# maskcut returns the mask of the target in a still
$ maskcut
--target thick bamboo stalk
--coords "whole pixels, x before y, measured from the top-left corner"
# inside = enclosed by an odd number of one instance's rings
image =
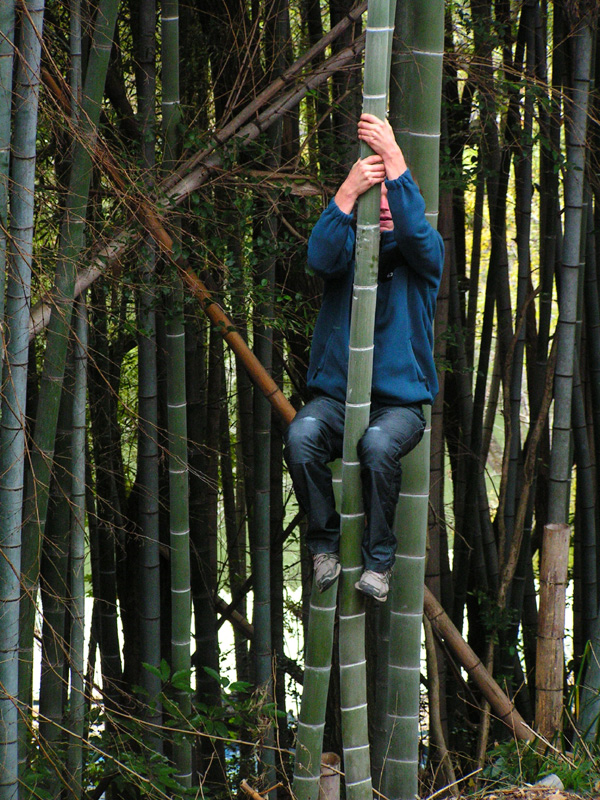
[[[375,311],[376,306],[380,232],[379,224],[381,187],[377,184],[358,198],[355,267],[350,326],[348,372],[342,462],[342,487],[340,525],[340,557],[341,561],[339,631],[341,710],[346,796],[350,800],[370,800],[372,793],[367,711],[364,597],[354,589],[354,584],[360,577],[363,567],[361,547],[365,521],[362,499],[361,467],[357,450],[358,442],[368,426],[370,411]],[[389,49],[394,0],[370,0],[366,32],[363,102],[363,112],[373,114],[381,119],[386,116],[389,78]],[[362,158],[371,154],[371,150],[361,142],[360,154]]]
[[[218,571],[217,554],[218,528],[218,457],[220,409],[223,402],[221,374],[220,370],[223,358],[222,342],[215,329],[205,325],[194,326],[187,324],[189,343],[186,360],[187,420],[189,444],[190,523],[191,571],[192,606],[194,613],[193,645],[196,653],[196,697],[208,706],[219,704],[220,690],[219,683],[213,676],[219,674],[220,667],[216,620],[212,600],[217,590]],[[211,784],[222,779],[221,760],[216,752],[218,745],[204,739],[196,752],[198,759],[197,768]],[[195,342],[194,353],[189,351]]]
[[[18,63],[15,78],[15,95],[14,110],[11,103],[13,62],[14,8],[13,2],[4,3],[0,12],[0,101],[2,105],[0,135],[0,326],[2,342],[0,362],[4,364],[1,389],[0,458],[0,600],[2,607],[0,618],[0,762],[0,797],[4,800],[18,796],[18,762],[24,759],[24,747],[17,753],[19,644],[20,571],[22,562],[22,541],[24,474],[27,456],[25,438],[28,360],[29,355],[26,331],[30,305],[33,240],[37,120],[38,114],[39,80],[44,3],[34,0],[23,4]],[[11,115],[14,111],[12,151],[10,159],[10,138]],[[10,223],[8,219],[8,175],[10,161]],[[6,281],[6,319],[5,314],[5,275]]]
[[[169,441],[169,516],[171,552],[171,627],[172,635],[171,656],[173,671],[189,670],[191,665],[190,642],[191,612],[191,591],[189,481],[185,333],[183,310],[184,299],[181,278],[175,271],[171,278],[170,308],[166,323],[167,359],[167,398]],[[166,0],[161,6],[162,54],[163,72],[162,123],[164,147],[163,158],[163,169],[171,169],[177,159],[180,148],[178,125],[181,118],[179,77],[179,0]],[[174,755],[178,780],[185,786],[192,786],[192,746],[189,739],[182,739],[174,743]],[[179,692],[177,698],[182,716],[191,713],[191,698],[187,692]],[[179,220],[174,223],[179,232]]]
[[[263,694],[266,702],[273,703],[271,624],[271,529],[270,465],[271,457],[271,407],[266,397],[255,388],[253,400],[254,470],[254,496],[251,521],[252,561],[255,576],[254,589],[253,623],[256,634],[253,641],[253,658],[256,685]],[[273,332],[267,322],[273,317],[273,303],[276,259],[272,255],[255,275],[256,287],[262,297],[255,309],[253,332],[254,336],[254,352],[267,373],[271,373],[273,356]],[[260,758],[264,763],[266,784],[271,785],[275,779],[274,764],[274,733],[272,722],[264,732],[264,743],[267,747],[261,749]],[[261,234],[275,250],[277,223],[271,216],[261,228]]]
[[[0,30],[2,34],[0,38],[0,324],[4,323],[5,289],[5,283],[7,256],[8,207],[11,133],[12,126],[11,121],[13,68],[15,17],[15,0],[8,0],[0,5]],[[4,354],[0,354],[0,364],[4,359]]]
[[[544,528],[542,556],[540,568],[540,587],[536,666],[536,700],[535,723],[536,731],[548,741],[553,741],[562,728],[564,680],[564,637],[565,609],[571,526],[564,524],[547,524]]]
[[[593,452],[589,438],[589,429],[585,411],[584,391],[581,379],[578,358],[576,360],[572,404],[572,418],[574,451],[577,468],[577,483],[576,552],[581,564],[581,572],[579,577],[581,589],[580,609],[582,620],[582,638],[584,642],[588,640],[591,628],[598,613],[597,584],[597,544],[596,499]]]
[[[370,762],[367,729],[366,678],[364,638],[364,599],[353,589],[362,569],[361,541],[364,524],[360,470],[356,449],[358,441],[369,422],[373,331],[379,239],[379,190],[377,186],[359,200],[356,262],[351,324],[348,387],[342,470],[341,529],[342,594],[340,600],[340,644],[341,700],[347,797],[371,796]],[[335,609],[328,600],[329,594],[335,596],[336,584],[321,596],[313,589],[309,621],[309,641],[318,642],[320,662],[315,670],[315,658],[309,648],[307,653],[303,700],[298,742],[294,792],[297,796],[314,798],[318,796],[319,766],[324,724],[325,703],[329,676],[332,627]],[[380,61],[371,64],[375,71],[383,64],[386,72],[389,10],[383,3],[371,5],[368,26],[377,29]],[[382,95],[371,82],[365,81],[365,96],[378,95],[375,109],[366,101],[365,111],[385,113],[386,90]],[[308,720],[304,723],[305,708]]]
[[[123,674],[118,630],[115,549],[115,531],[123,530],[118,481],[119,476],[117,416],[117,402],[112,388],[115,376],[120,372],[121,362],[115,351],[110,349],[108,325],[108,305],[104,293],[92,290],[90,326],[89,324],[90,350],[94,355],[89,364],[89,386],[90,420],[94,473],[93,490],[90,473],[86,501],[88,508],[88,526],[90,530],[90,555],[94,601],[92,651],[95,657],[96,643],[99,650],[103,684],[103,695],[107,708],[119,707],[121,697]],[[90,697],[92,689],[89,684],[85,693]]]
[[[72,478],[71,493],[72,505],[70,547],[71,566],[70,571],[71,623],[69,646],[70,689],[69,702],[69,733],[67,757],[69,787],[75,800],[80,800],[82,792],[84,717],[85,713],[84,678],[85,564],[86,423],[87,361],[88,330],[85,297],[81,297],[75,304],[74,345],[74,375],[72,433]]]
[[[523,119],[523,144],[518,158],[515,162],[516,181],[518,278],[515,317],[516,340],[510,356],[505,356],[511,363],[505,364],[505,389],[505,409],[510,408],[510,413],[505,413],[505,456],[508,460],[503,469],[504,477],[500,491],[499,510],[503,515],[506,536],[505,549],[509,548],[514,528],[519,489],[519,478],[518,473],[521,448],[520,415],[522,399],[525,340],[527,327],[526,308],[531,298],[530,279],[530,243],[533,189],[532,166],[533,87],[535,46],[534,41],[534,27],[535,11],[533,7],[524,6],[521,11],[519,33],[520,46],[516,51],[521,54],[526,43],[526,64],[519,64],[516,56],[514,68],[518,72],[524,71],[525,91]]]
[[[592,21],[584,16],[581,20],[574,19],[572,34],[574,75],[570,108],[566,118],[566,150],[568,165],[565,180],[565,215],[562,260],[560,271],[559,315],[557,329],[558,346],[554,392],[555,396],[550,472],[548,518],[549,523],[563,523],[567,520],[571,473],[571,418],[573,371],[575,358],[580,258],[583,218],[583,188],[586,154],[586,136],[593,43]]]
[[[27,704],[31,692],[33,660],[32,653],[34,621],[34,607],[39,571],[40,548],[46,517],[52,460],[74,294],[76,263],[83,246],[84,227],[91,175],[91,154],[88,147],[93,147],[118,7],[118,0],[104,0],[99,5],[86,78],[79,136],[75,145],[64,219],[61,229],[58,258],[53,295],[56,305],[51,316],[32,447],[30,451],[31,471],[28,481],[24,511],[25,526],[23,540],[27,547],[22,552],[21,650],[22,659],[19,680],[19,693]]]
[[[171,658],[173,672],[190,670],[191,661],[190,642],[191,610],[190,562],[190,535],[188,493],[187,426],[184,332],[181,311],[177,318],[170,326],[168,334],[167,387],[169,474],[170,532],[171,560],[171,613],[172,617],[171,634]],[[185,786],[191,786],[192,776],[192,752],[190,740],[184,740],[176,745],[175,754],[178,781]],[[181,691],[178,695],[179,712],[186,717],[191,712],[191,699],[189,693]],[[182,308],[183,299],[180,294],[176,299]]]
[[[39,735],[42,746],[48,754],[49,761],[55,766],[48,776],[45,784],[48,792],[56,797],[60,794],[61,772],[64,767],[63,759],[66,694],[63,690],[63,676],[65,671],[66,611],[68,604],[68,566],[70,537],[72,472],[71,457],[71,434],[73,399],[73,377],[72,346],[70,345],[65,377],[65,390],[61,397],[57,429],[54,466],[45,534],[43,541],[40,576],[40,593],[42,604],[42,636],[41,675],[39,687]]]
[[[325,722],[325,711],[330,678],[334,622],[336,609],[337,583],[321,594],[313,583],[312,593],[310,601],[309,624],[307,633],[302,705],[298,725],[293,787],[293,793],[297,800],[318,800],[321,755]]]
[[[586,349],[588,353],[588,362],[586,366],[586,372],[589,382],[589,389],[591,397],[591,415],[593,422],[593,441],[595,453],[600,453],[600,298],[598,274],[598,249],[596,245],[596,232],[598,211],[599,207],[597,202],[595,214],[592,192],[588,182],[586,186],[587,214],[587,227],[585,269],[585,289],[584,293],[585,313],[585,327]],[[598,594],[598,589],[594,588],[594,594]],[[598,476],[596,476],[596,486],[598,486]]]
[[[403,483],[396,512],[395,526],[398,542],[389,611],[391,616],[387,700],[387,741],[382,778],[382,788],[387,797],[407,800],[418,796],[420,651],[428,509],[431,424],[431,410],[428,406],[425,410],[426,428],[422,441],[403,461]],[[426,217],[433,226],[437,226],[438,208],[438,169],[440,125],[442,59],[444,40],[444,4],[439,0],[430,0],[426,4],[411,2],[398,4],[396,15],[396,32],[399,42],[399,51],[393,62],[390,103],[390,118],[406,158],[419,182],[426,206]]]
[[[155,734],[162,722],[160,699],[161,683],[159,668],[161,657],[161,606],[159,543],[159,460],[157,338],[156,311],[157,298],[155,273],[157,256],[155,244],[151,236],[147,234],[144,245],[138,251],[137,266],[139,281],[136,306],[138,322],[138,450],[136,482],[139,500],[139,530],[141,535],[139,629],[141,663],[149,665],[152,669],[141,668],[140,682],[146,692],[145,718],[149,725],[145,732],[145,741],[149,749],[162,753],[162,739]],[[141,137],[141,157],[147,186],[156,168],[156,44],[155,40],[156,10],[155,0],[147,0],[136,7],[134,46],[136,63],[137,106],[139,114]],[[165,65],[164,71],[167,75],[170,69]]]

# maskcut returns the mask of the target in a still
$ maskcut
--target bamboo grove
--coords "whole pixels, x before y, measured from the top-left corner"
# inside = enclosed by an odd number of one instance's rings
[[[600,57],[595,0],[424,0],[394,4],[362,2],[319,0],[161,0],[3,0],[0,4],[0,318],[2,371],[0,423],[0,798],[116,798],[225,796],[246,779],[262,793],[314,797],[321,750],[342,754],[347,796],[372,795],[371,785],[404,800],[467,777],[494,775],[494,744],[543,736],[575,762],[582,750],[597,770],[600,705],[600,528],[596,455],[600,450],[600,288],[598,278]],[[368,83],[369,28],[379,29],[377,79],[390,69],[388,115],[446,247],[446,259],[437,308],[435,353],[440,386],[424,442],[407,461],[397,519],[400,542],[392,597],[378,610],[354,597],[352,530],[344,531],[342,587],[313,595],[304,527],[282,460],[282,432],[306,398],[305,371],[321,286],[305,269],[307,240],[316,219],[358,155],[356,124],[365,95],[388,91]],[[542,611],[548,581],[539,574],[558,546],[569,599],[565,654],[549,676],[542,642],[565,635]],[[348,519],[362,511],[352,476],[343,465],[341,504]],[[411,693],[395,680],[403,670],[411,673]],[[548,696],[558,698],[559,715],[548,714]],[[367,704],[356,725],[351,709]]]

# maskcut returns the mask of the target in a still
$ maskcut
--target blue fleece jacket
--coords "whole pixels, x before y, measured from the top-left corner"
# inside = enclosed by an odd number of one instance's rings
[[[444,250],[442,238],[429,224],[424,215],[425,203],[410,173],[406,171],[399,178],[386,182],[394,230],[381,232],[380,256],[390,263],[390,275],[381,276],[378,284],[374,336],[372,400],[386,404],[432,403],[439,388],[433,358],[433,322],[437,295],[443,267]],[[332,199],[313,229],[308,245],[308,267],[324,279],[323,300],[314,331],[308,373],[308,386],[314,393],[324,393],[344,402],[346,395],[351,304],[354,274],[355,234],[352,215],[342,212]]]

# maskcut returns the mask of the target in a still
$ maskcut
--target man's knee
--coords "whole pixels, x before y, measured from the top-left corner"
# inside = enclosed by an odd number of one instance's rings
[[[398,465],[399,455],[399,450],[398,443],[383,429],[375,425],[367,429],[359,441],[358,446],[358,453],[362,466],[380,472],[387,472],[396,469]]]
[[[305,415],[294,418],[284,435],[286,460],[290,463],[304,463],[314,460],[322,460],[326,452],[326,437],[323,422],[312,415]]]

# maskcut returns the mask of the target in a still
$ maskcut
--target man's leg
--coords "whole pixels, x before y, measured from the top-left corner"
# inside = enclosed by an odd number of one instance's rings
[[[345,403],[321,395],[315,398],[300,410],[284,434],[285,442],[284,456],[291,476],[298,501],[308,518],[307,544],[310,554],[337,553],[339,549],[339,515],[336,511],[332,485],[332,478],[328,463],[341,456],[342,449]]]
[[[371,414],[369,426],[359,443],[358,450],[360,461],[367,524],[363,541],[363,557],[365,569],[384,574],[393,567],[397,541],[393,529],[394,516],[401,485],[401,458],[417,445],[422,437],[425,425],[424,417],[419,406],[384,406],[375,409]]]

